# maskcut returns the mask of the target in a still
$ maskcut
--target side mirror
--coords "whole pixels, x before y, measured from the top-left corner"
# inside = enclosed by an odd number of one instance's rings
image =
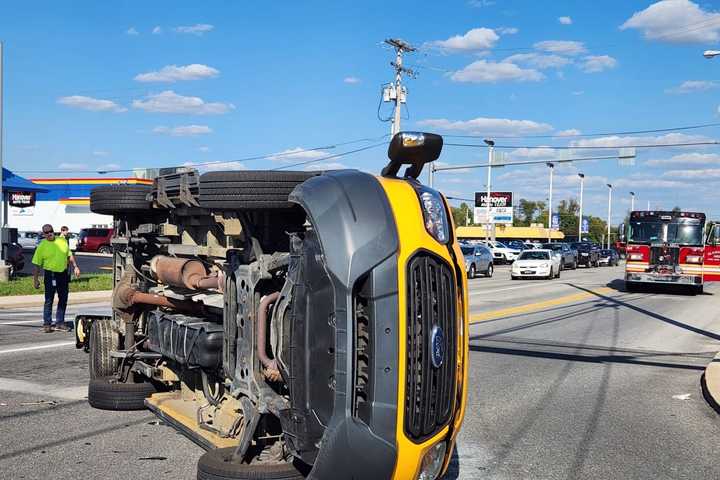
[[[707,240],[708,245],[716,246],[720,246],[720,224],[713,224],[709,233]]]
[[[618,238],[620,242],[624,242],[626,241],[625,228],[625,223],[620,223],[618,227]]]
[[[440,155],[443,145],[443,140],[442,136],[436,134],[419,132],[399,132],[392,139],[388,147],[388,155],[390,162],[382,171],[382,176],[389,177],[396,177],[400,167],[404,164],[410,165],[403,176],[417,179],[421,172],[425,164],[436,160]]]

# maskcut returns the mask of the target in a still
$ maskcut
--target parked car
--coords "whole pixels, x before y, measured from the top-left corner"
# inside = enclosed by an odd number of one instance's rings
[[[540,249],[542,248],[542,244],[533,242],[525,242],[524,245],[525,245],[527,249]]]
[[[571,244],[573,248],[578,251],[578,265],[583,265],[586,267],[595,267],[599,266],[599,255],[600,249],[594,244],[587,242],[579,242]]]
[[[511,240],[506,242],[506,245],[510,248],[522,251],[527,249],[530,248],[526,246],[524,242],[517,240]]]
[[[18,244],[24,249],[34,249],[39,241],[42,237],[38,232],[30,231],[18,231]]]
[[[81,229],[77,245],[77,252],[84,252],[112,253],[112,248],[110,243],[113,233],[113,228],[89,228],[87,229]]]
[[[484,245],[468,245],[462,244],[461,249],[464,256],[467,274],[469,279],[475,278],[478,272],[487,277],[491,277],[494,269],[492,252]]]
[[[601,249],[599,255],[599,264],[602,265],[613,266],[617,266],[619,262],[619,255],[617,251],[613,249]]]
[[[531,277],[551,279],[560,277],[561,265],[561,255],[556,254],[553,250],[547,249],[535,249],[523,251],[511,267],[511,278],[515,280],[520,278]]]
[[[493,241],[491,240],[486,243],[483,241],[482,243],[486,245],[491,251],[493,255],[493,259],[494,263],[510,263],[514,262],[517,257],[521,252],[521,250],[511,248],[499,241]]]
[[[19,272],[23,270],[25,262],[23,251],[23,247],[18,243],[15,243],[8,245],[6,253],[7,257],[6,260],[10,266],[10,278],[14,277]]]
[[[542,245],[542,248],[552,250],[558,253],[561,257],[561,261],[560,265],[562,269],[568,268],[572,269],[576,269],[578,264],[577,251],[573,249],[566,243],[557,242],[555,243],[547,243]]]

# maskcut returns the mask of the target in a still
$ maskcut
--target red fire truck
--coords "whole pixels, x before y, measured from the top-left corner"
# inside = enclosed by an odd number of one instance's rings
[[[688,286],[696,293],[702,292],[704,282],[713,281],[720,281],[720,224],[709,224],[706,234],[706,214],[694,212],[648,211],[633,211],[630,215],[628,225],[620,225],[621,238],[626,244],[626,264],[625,281],[627,290],[631,291],[641,284],[671,284]]]

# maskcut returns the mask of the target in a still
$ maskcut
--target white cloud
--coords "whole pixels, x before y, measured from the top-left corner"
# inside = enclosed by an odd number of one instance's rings
[[[557,156],[557,151],[553,149],[541,146],[537,148],[520,148],[512,150],[509,154],[510,158],[517,157],[527,159],[536,159],[553,158]]]
[[[681,181],[669,180],[665,180],[657,178],[639,178],[627,177],[625,178],[621,178],[613,181],[612,184],[614,188],[652,189],[659,188],[687,188],[691,186],[689,183]]]
[[[247,167],[241,162],[233,161],[228,162],[224,162],[209,164],[210,165],[201,166],[202,169],[209,171],[237,170],[247,170]]]
[[[159,26],[155,26],[152,31],[152,35],[153,34],[157,35],[162,33],[162,28]]]
[[[300,147],[286,149],[267,158],[273,161],[284,161],[307,160],[318,159],[326,156],[329,154],[322,150],[310,150]]]
[[[672,157],[664,159],[653,159],[649,160],[644,163],[646,166],[653,167],[679,166],[694,165],[716,165],[720,166],[720,154],[715,154],[711,153],[705,154],[693,152],[694,153],[686,153],[672,156]]]
[[[553,129],[551,125],[528,120],[514,120],[508,119],[480,117],[466,121],[453,121],[445,119],[431,119],[421,120],[416,123],[419,125],[445,131],[454,131],[477,135],[517,135],[534,134],[547,132]]]
[[[670,170],[663,173],[663,177],[667,177],[676,178],[697,180],[714,179],[720,178],[720,167],[715,169],[682,170]]]
[[[713,140],[709,138],[701,135],[690,135],[679,133],[671,133],[659,136],[611,136],[588,139],[582,139],[571,142],[571,146],[578,147],[599,147],[618,148],[630,145],[662,145],[682,143],[707,142]]]
[[[173,136],[195,136],[213,133],[210,127],[203,125],[188,125],[186,126],[178,126],[174,127],[158,126],[153,129],[153,133],[162,134]]]
[[[573,136],[580,135],[581,131],[577,129],[568,129],[566,130],[559,131],[558,130],[557,135],[562,136]]]
[[[573,23],[571,17],[567,16],[562,16],[557,18],[560,24],[565,25],[569,25]]]
[[[713,81],[692,80],[688,80],[679,85],[679,86],[668,89],[665,90],[665,93],[672,94],[685,94],[697,92],[707,91],[719,87],[720,83]]]
[[[185,34],[191,34],[195,35],[200,36],[213,30],[215,26],[207,24],[197,24],[190,26],[179,26],[173,29],[175,32]]]
[[[495,5],[496,2],[493,0],[469,0],[467,5],[478,8],[490,6]]]
[[[324,163],[320,162],[318,163],[310,164],[305,167],[305,170],[315,171],[318,170],[338,170],[350,168],[344,164],[337,162],[330,162]]]
[[[126,108],[110,100],[97,99],[90,97],[78,95],[61,97],[56,101],[60,104],[75,108],[77,108],[92,111],[109,111],[118,113],[127,111]]]
[[[102,157],[108,156],[110,153],[110,152],[102,150],[96,150],[91,152],[93,156]]]
[[[494,30],[487,28],[473,28],[463,35],[456,35],[445,40],[441,40],[430,42],[429,45],[437,47],[445,51],[452,52],[466,52],[486,50],[492,48],[500,38]]]
[[[501,27],[497,29],[495,31],[501,35],[513,35],[518,33],[519,29],[515,27]]]
[[[518,63],[525,64],[539,69],[556,68],[560,68],[569,64],[573,61],[567,57],[551,54],[548,55],[536,53],[522,53],[512,55],[504,59],[503,62]]]
[[[533,45],[535,49],[546,52],[563,55],[574,56],[586,53],[586,49],[583,42],[575,41],[547,40],[549,41],[544,41],[538,42]]]
[[[210,147],[206,146],[199,146],[197,150],[201,152],[206,153],[211,151]]]
[[[164,67],[158,71],[155,71],[139,74],[133,79],[140,82],[166,82],[173,83],[179,81],[197,80],[217,77],[220,73],[217,69],[201,64],[191,64],[185,66],[169,65]]]
[[[450,78],[454,81],[458,82],[481,83],[495,83],[505,81],[515,81],[519,82],[532,81],[539,81],[545,78],[543,74],[534,69],[524,69],[513,63],[505,62],[497,63],[484,60],[478,60],[453,73]]]
[[[58,169],[63,170],[65,170],[76,171],[89,169],[87,164],[79,163],[69,163],[63,162],[58,165]]]
[[[109,164],[104,164],[97,167],[97,171],[101,172],[104,171],[113,170],[117,170],[121,168],[122,167],[118,164],[114,163],[107,163]]]
[[[578,96],[582,95],[586,92],[582,91],[574,91],[570,93],[573,94],[571,95]]]
[[[217,102],[206,103],[202,98],[178,95],[173,91],[169,90],[156,94],[152,94],[145,97],[145,100],[134,100],[132,103],[133,108],[140,109],[148,112],[161,113],[192,114],[203,115],[224,114],[234,109],[234,105]]]
[[[602,72],[603,70],[615,68],[617,65],[617,60],[611,56],[605,55],[600,55],[598,56],[588,56],[584,57],[583,62],[579,65],[580,69],[586,73],[593,73]]]
[[[348,76],[343,79],[343,82],[347,84],[356,84],[361,82],[362,81],[358,78],[353,76]]]
[[[139,35],[139,33],[134,27],[130,27],[125,33],[128,35],[135,36]]]
[[[688,0],[662,0],[651,5],[644,10],[636,12],[625,22],[620,26],[620,30],[631,29],[637,29],[642,31],[645,38],[649,40],[654,40],[671,43],[713,43],[720,40],[720,14],[703,10],[698,4]]]

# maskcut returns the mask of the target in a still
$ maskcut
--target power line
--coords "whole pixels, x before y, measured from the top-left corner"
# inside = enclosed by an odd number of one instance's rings
[[[282,170],[288,168],[306,165],[349,155],[355,153],[367,150],[381,146],[386,144],[386,142],[381,142],[375,144],[363,147],[353,150],[331,155],[325,157],[283,166],[272,169],[273,170]]]
[[[293,156],[304,153],[313,152],[317,152],[332,149],[342,146],[363,142],[369,142],[387,138],[388,134],[377,137],[364,138],[318,147],[308,148],[247,157],[235,159],[211,161],[193,164],[192,167],[205,166],[217,164],[239,162],[246,162],[265,159],[273,159],[283,157]],[[152,167],[137,167],[128,169],[86,170],[62,170],[58,169],[36,170],[13,170],[22,173],[52,173],[56,172],[75,173],[110,173],[114,173],[131,172],[140,169],[163,168],[168,168],[161,166],[154,166]],[[340,156],[355,152],[351,151],[334,155],[329,157]],[[312,161],[319,161],[324,158],[320,158]]]
[[[611,132],[605,132],[581,134],[577,134],[561,135],[557,134],[547,135],[531,135],[501,136],[488,134],[486,135],[458,135],[452,134],[442,135],[446,138],[483,138],[506,139],[531,139],[570,138],[596,137],[618,135],[631,135],[655,133],[661,133],[690,130],[720,126],[720,122],[712,123],[675,127],[643,130],[635,130]]]
[[[705,142],[671,143],[665,144],[652,144],[630,145],[604,146],[546,146],[500,145],[495,145],[495,148],[502,149],[537,149],[560,150],[575,150],[598,149],[640,148],[666,148],[692,146],[699,146],[720,145],[719,141],[708,141]],[[481,148],[487,148],[487,145],[481,144],[471,144],[443,143],[447,146]]]

